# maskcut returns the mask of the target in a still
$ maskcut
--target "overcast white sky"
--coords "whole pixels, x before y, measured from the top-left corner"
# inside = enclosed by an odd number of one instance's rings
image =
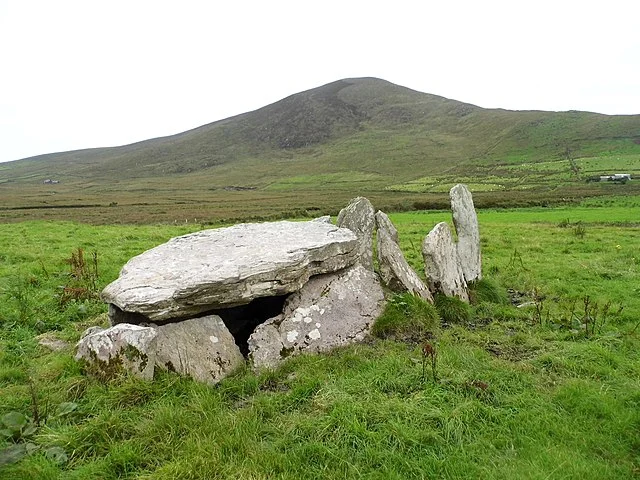
[[[298,1],[81,0],[0,0],[0,162],[41,154],[90,147],[113,146],[176,133],[269,104],[291,94],[343,78],[373,76],[418,90],[486,107],[551,110],[586,110],[609,114],[640,114],[640,2],[636,0],[570,1],[559,0],[393,1]]]

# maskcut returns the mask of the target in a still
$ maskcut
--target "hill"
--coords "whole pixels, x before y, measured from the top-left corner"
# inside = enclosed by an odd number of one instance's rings
[[[229,201],[235,206],[215,218],[246,218],[291,213],[295,203],[300,211],[334,209],[356,194],[365,194],[390,207],[438,203],[451,184],[461,182],[469,183],[481,202],[501,191],[511,200],[523,202],[549,196],[585,195],[586,176],[617,171],[640,175],[640,116],[610,116],[585,112],[514,111],[487,109],[402,87],[376,78],[343,79],[297,94],[257,110],[209,124],[183,133],[124,146],[48,154],[0,165],[0,193],[7,201],[2,216],[7,219],[31,216],[30,208],[100,207],[109,205],[134,208],[123,215],[130,221],[142,221],[133,214],[151,206],[186,204],[211,205],[211,209],[190,209],[182,218],[202,215],[208,219]],[[587,188],[593,194],[601,193],[602,186],[592,185]],[[171,220],[170,216],[154,215],[148,220]],[[47,178],[60,181],[55,185],[42,185]],[[92,216],[103,218],[105,211]]]

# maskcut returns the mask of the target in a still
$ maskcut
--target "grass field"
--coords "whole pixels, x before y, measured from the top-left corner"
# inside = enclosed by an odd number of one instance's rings
[[[0,467],[0,478],[19,479],[377,478],[620,479],[640,477],[640,252],[638,239],[640,196],[600,197],[554,208],[488,209],[479,210],[484,276],[501,287],[504,297],[530,305],[517,309],[511,302],[477,296],[469,319],[436,329],[437,378],[423,377],[421,345],[395,338],[377,338],[325,355],[293,358],[277,371],[258,375],[243,370],[212,388],[169,374],[158,374],[152,384],[124,376],[106,384],[85,376],[73,359],[73,346],[55,354],[38,345],[35,335],[48,334],[73,343],[87,326],[105,321],[105,307],[92,295],[114,279],[127,259],[174,236],[201,228],[200,221],[169,225],[101,225],[42,220],[0,224],[0,416],[13,411],[40,420],[34,433],[16,436],[17,445],[34,444],[33,453],[14,464]],[[406,257],[417,271],[422,271],[420,241],[438,221],[450,221],[450,212],[440,210],[392,213]],[[87,259],[97,251],[97,275],[80,284],[69,276],[69,258],[81,247]],[[83,289],[78,298],[63,298],[64,286]],[[0,440],[0,452],[14,447],[13,442]]]
[[[388,186],[387,190],[402,192],[416,192],[427,193],[448,192],[456,183],[466,183],[473,192],[490,192],[501,191],[508,195],[512,190],[538,190],[548,188],[559,189],[570,188],[590,177],[602,175],[606,172],[627,173],[640,179],[640,154],[626,154],[606,155],[586,157],[570,161],[566,159],[537,162],[533,163],[486,165],[479,164],[472,172],[462,176],[457,169],[434,176],[422,177],[405,183]]]
[[[449,208],[448,191],[453,184],[466,180],[474,191],[474,202],[479,208],[576,205],[586,198],[614,196],[637,197],[640,193],[640,181],[633,180],[624,185],[611,182],[587,183],[582,179],[574,179],[570,182],[554,184],[551,180],[538,185],[530,175],[507,186],[510,177],[483,176],[486,172],[475,177],[471,174],[464,177],[453,173],[440,177],[425,177],[421,182],[405,184],[397,191],[368,181],[376,176],[355,174],[302,175],[278,181],[262,189],[246,190],[211,186],[206,178],[177,177],[170,180],[139,180],[132,184],[119,184],[108,187],[88,184],[42,185],[31,186],[7,185],[1,189],[0,222],[9,222],[37,220],[65,220],[94,224],[178,224],[213,225],[244,221],[259,221],[319,215],[329,213],[334,215],[355,196],[366,196],[379,208],[389,212]],[[423,185],[435,183],[424,193]]]

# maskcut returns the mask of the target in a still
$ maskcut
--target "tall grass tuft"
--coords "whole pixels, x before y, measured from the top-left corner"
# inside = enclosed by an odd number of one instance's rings
[[[470,322],[472,318],[472,310],[469,304],[466,303],[457,297],[442,295],[444,294],[437,294],[435,298],[435,306],[443,322],[451,324],[465,324]]]
[[[396,295],[390,299],[383,313],[376,321],[372,329],[372,334],[380,338],[392,338],[399,340],[418,342],[423,340],[427,335],[435,333],[439,326],[439,316],[435,307],[422,299],[409,293]]]
[[[471,303],[475,305],[482,303],[507,304],[509,301],[508,297],[504,288],[499,285],[495,280],[485,278],[469,284],[469,292]]]
[[[5,291],[6,299],[10,305],[12,304],[14,308],[14,315],[12,315],[13,319],[24,325],[30,323],[34,308],[32,300],[33,295],[32,286],[26,279],[20,277],[13,280]],[[0,324],[5,323],[0,316]]]
[[[574,228],[573,229],[573,233],[576,237],[581,238],[581,239],[585,237],[586,233],[586,228],[582,222],[577,222]]]

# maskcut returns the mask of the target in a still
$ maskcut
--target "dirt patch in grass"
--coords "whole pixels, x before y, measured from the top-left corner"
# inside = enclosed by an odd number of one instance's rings
[[[536,347],[528,345],[519,345],[505,344],[493,341],[491,341],[485,347],[486,351],[496,357],[512,362],[518,362],[532,359],[537,357],[540,349]]]

